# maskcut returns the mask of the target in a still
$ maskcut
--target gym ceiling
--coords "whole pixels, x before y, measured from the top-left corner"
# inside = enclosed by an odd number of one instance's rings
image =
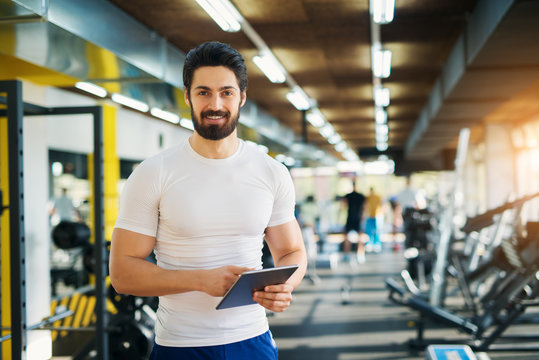
[[[363,161],[385,154],[395,159],[400,171],[448,169],[452,167],[459,131],[463,127],[471,128],[471,142],[481,142],[483,125],[494,122],[514,125],[531,120],[539,113],[539,0],[396,0],[394,18],[390,23],[379,25],[379,39],[383,48],[392,51],[391,76],[380,80],[382,85],[390,91],[390,103],[387,107],[388,149],[380,152],[376,147],[375,120],[375,105],[373,99],[373,74],[371,68],[371,47],[373,36],[368,0],[230,0],[248,24],[283,66],[291,79],[314,101],[326,120],[354,152],[358,152]],[[79,3],[98,9],[97,3],[108,3],[142,23],[150,32],[185,53],[202,41],[215,40],[227,43],[240,51],[246,58],[249,77],[248,98],[292,131],[298,141],[306,141],[342,160],[340,153],[310,123],[304,128],[303,114],[286,99],[292,82],[271,83],[251,60],[260,51],[245,29],[235,32],[224,32],[194,0],[100,0],[90,3]],[[87,40],[99,32],[109,37],[103,43],[118,41],[116,31],[88,26],[90,20],[96,16],[106,19],[113,27],[115,19],[102,11],[96,14],[69,14],[86,22],[87,28],[70,21],[64,29]],[[21,14],[19,4],[40,2],[36,0],[0,0],[0,25],[14,24],[19,28],[27,26],[29,15]],[[68,13],[75,2],[63,0],[48,0],[50,14]],[[59,25],[60,16],[43,16],[32,23],[32,27],[42,26],[43,19]],[[71,52],[62,47],[50,52],[48,63],[52,56]],[[136,66],[136,57],[123,56],[122,60]],[[136,33],[121,40],[128,47],[130,40],[136,41]],[[70,75],[77,75],[74,67],[64,72]],[[149,51],[140,51],[139,57],[149,57]],[[50,25],[46,30],[50,37],[55,28]]]

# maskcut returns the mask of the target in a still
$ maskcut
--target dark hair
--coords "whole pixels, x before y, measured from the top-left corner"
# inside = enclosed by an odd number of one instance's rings
[[[204,66],[223,66],[227,67],[234,72],[240,88],[241,93],[245,91],[248,83],[246,67],[243,58],[239,52],[228,45],[217,41],[203,43],[192,49],[188,53],[186,57],[183,69],[183,79],[185,91],[189,92],[192,82],[194,71],[198,68]]]

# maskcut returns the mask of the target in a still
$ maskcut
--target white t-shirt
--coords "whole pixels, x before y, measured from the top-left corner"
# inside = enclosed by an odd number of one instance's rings
[[[261,269],[261,252],[265,227],[283,224],[294,219],[295,194],[290,174],[284,166],[251,145],[241,141],[237,151],[230,157],[223,159],[207,159],[195,152],[186,139],[185,142],[148,159],[139,165],[128,179],[122,192],[119,216],[116,223],[116,227],[156,237],[155,253],[158,266],[165,269],[209,269],[227,265],[235,265]],[[163,346],[208,346],[226,344],[258,336],[268,330],[265,309],[257,304],[221,310],[214,310],[220,299],[198,291],[160,296],[156,327],[156,343]]]

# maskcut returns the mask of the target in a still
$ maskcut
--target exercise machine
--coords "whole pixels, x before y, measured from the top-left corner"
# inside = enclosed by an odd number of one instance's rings
[[[450,342],[444,339],[434,339],[428,340],[424,338],[424,332],[427,319],[443,323],[470,335],[468,343],[474,350],[538,350],[539,346],[535,345],[523,344],[523,340],[539,341],[539,336],[526,334],[508,337],[502,337],[503,333],[523,315],[528,308],[539,305],[539,232],[535,223],[530,223],[525,238],[516,234],[503,240],[492,265],[498,271],[494,272],[495,280],[491,282],[490,287],[482,296],[477,299],[477,310],[474,314],[468,315],[449,310],[441,306],[433,306],[426,299],[411,293],[393,279],[387,279],[386,284],[389,290],[389,298],[396,303],[407,306],[419,312],[419,319],[416,323],[417,334],[415,339],[410,341],[410,345],[420,347],[433,343]]]

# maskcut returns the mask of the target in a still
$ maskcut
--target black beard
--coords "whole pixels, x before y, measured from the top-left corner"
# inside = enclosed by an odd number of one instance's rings
[[[191,115],[193,122],[194,128],[199,135],[208,140],[220,140],[228,136],[236,129],[239,119],[239,107],[236,117],[231,118],[230,112],[226,111],[206,111],[201,113],[198,118],[191,107]],[[208,116],[226,116],[227,120],[223,125],[211,124],[206,126],[202,124],[201,119]]]

